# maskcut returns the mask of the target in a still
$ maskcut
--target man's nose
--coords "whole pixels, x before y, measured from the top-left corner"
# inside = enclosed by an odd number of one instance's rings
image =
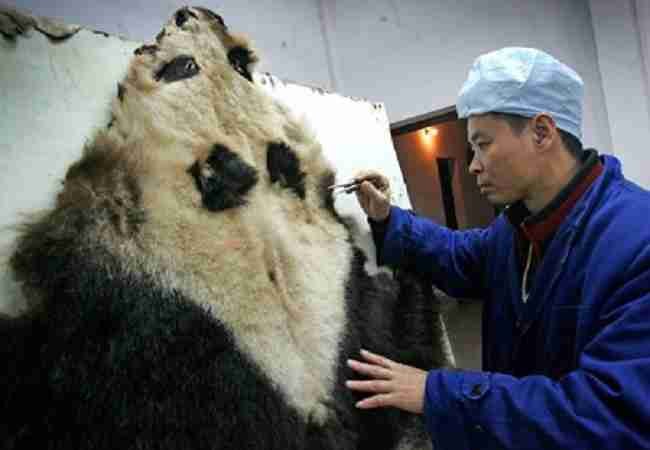
[[[483,169],[479,159],[477,156],[476,152],[472,152],[472,157],[471,162],[469,166],[469,172],[474,175],[478,175]]]

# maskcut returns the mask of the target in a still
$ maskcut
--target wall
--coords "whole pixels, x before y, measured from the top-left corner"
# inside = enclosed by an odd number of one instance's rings
[[[446,224],[443,206],[442,195],[439,180],[438,168],[435,160],[436,156],[432,145],[420,144],[428,141],[420,131],[416,131],[397,136],[393,138],[398,160],[400,164],[414,211],[421,215],[428,217],[440,224]],[[453,179],[457,179],[456,172]]]
[[[298,0],[201,0],[202,4],[221,13],[231,28],[251,34],[265,58],[260,68],[282,78],[332,89],[346,95],[362,97],[385,103],[391,122],[453,105],[459,88],[473,59],[481,53],[506,45],[536,46],[549,51],[578,70],[585,79],[587,94],[585,121],[585,143],[607,149],[612,147],[587,0]],[[148,1],[144,0],[4,0],[11,4],[18,4],[39,14],[56,17],[139,40],[152,40],[160,26],[176,8],[187,2],[179,0]]]
[[[602,80],[612,139],[611,153],[615,154],[622,160],[625,175],[650,189],[650,119],[650,80],[648,76],[650,65],[650,49],[647,44],[650,37],[650,2],[646,0],[590,0],[595,40],[597,47],[598,59]]]
[[[650,102],[650,3],[646,0],[636,0],[634,4],[635,8],[637,25],[639,33],[641,50],[644,64],[643,67],[646,89],[646,95],[649,102]]]
[[[380,93],[392,119],[398,119],[445,107],[455,103],[457,93],[474,58],[484,52],[508,45],[533,46],[546,50],[575,68],[585,78],[587,95],[585,121],[586,142],[608,148],[610,142],[588,6],[584,0],[545,0],[441,0],[429,1],[407,0],[382,0],[372,1],[347,0],[334,2],[336,7],[333,45],[342,83],[341,91],[372,97]]]

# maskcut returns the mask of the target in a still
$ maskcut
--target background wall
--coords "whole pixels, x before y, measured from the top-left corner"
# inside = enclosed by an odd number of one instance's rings
[[[648,43],[650,36],[650,0],[590,0],[593,22],[594,34],[603,87],[604,98],[612,140],[612,152],[623,160],[625,174],[647,187],[650,187],[650,101],[650,79],[648,75],[650,64],[650,50]]]
[[[419,214],[426,216],[443,225],[447,224],[437,158],[449,158],[453,160],[453,168],[452,185],[457,223],[459,229],[487,226],[494,219],[494,210],[480,194],[473,175],[468,172],[469,167],[465,121],[449,121],[423,129],[393,136],[393,141],[398,160],[403,171],[409,196],[414,210]]]
[[[641,77],[647,70],[640,56],[640,42],[648,37],[648,0],[242,0],[198,0],[221,14],[232,28],[248,33],[254,38],[264,58],[260,68],[284,79],[324,87],[346,95],[363,97],[385,103],[391,122],[454,104],[457,92],[473,59],[481,53],[508,45],[535,46],[550,52],[576,69],[586,81],[585,143],[622,156],[627,168],[650,165],[650,152],[638,148],[646,139],[649,127],[647,75],[643,91]],[[185,4],[186,0],[165,0],[154,2],[142,0],[2,0],[44,15],[149,42],[175,9]],[[650,188],[650,176],[637,169],[631,174]]]

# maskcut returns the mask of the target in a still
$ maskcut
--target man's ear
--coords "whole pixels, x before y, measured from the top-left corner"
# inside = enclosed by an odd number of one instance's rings
[[[549,114],[541,113],[534,116],[531,120],[533,140],[536,145],[545,147],[549,146],[558,134],[554,119]]]

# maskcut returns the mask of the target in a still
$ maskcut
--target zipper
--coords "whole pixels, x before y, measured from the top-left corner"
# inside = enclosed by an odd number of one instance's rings
[[[533,245],[532,241],[529,241],[528,253],[525,267],[522,278],[521,289],[521,298],[524,304],[526,303],[529,297],[530,292],[527,288],[528,281],[528,277],[532,261]]]

